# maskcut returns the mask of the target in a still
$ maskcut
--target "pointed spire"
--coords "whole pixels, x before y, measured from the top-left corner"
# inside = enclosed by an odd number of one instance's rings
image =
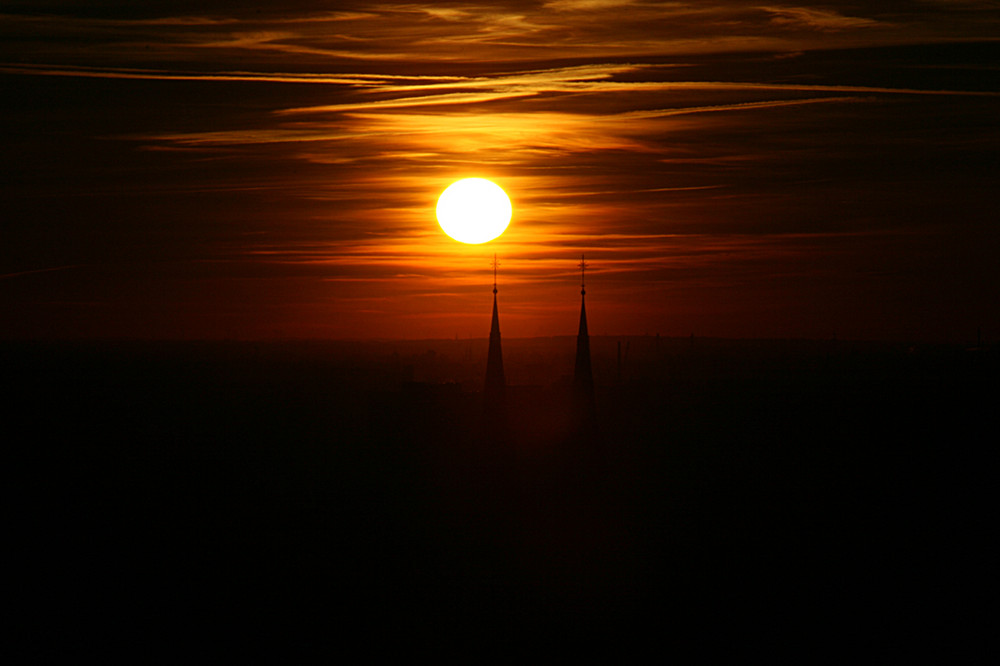
[[[584,415],[588,417],[592,416],[595,400],[588,330],[585,305],[585,270],[587,265],[582,254],[579,266],[581,270],[581,308],[573,382],[574,402],[578,410]]]
[[[505,397],[505,378],[503,364],[497,298],[496,272],[499,264],[494,254],[493,266],[494,270],[493,303],[492,317],[484,392],[485,404],[486,409],[502,408]]]

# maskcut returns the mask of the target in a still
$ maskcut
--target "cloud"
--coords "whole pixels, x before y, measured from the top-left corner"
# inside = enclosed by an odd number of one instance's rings
[[[844,15],[832,10],[803,7],[760,7],[764,11],[772,15],[771,23],[778,26],[810,29],[827,32],[868,28],[880,25],[878,21],[865,18]]]
[[[632,0],[550,0],[542,5],[546,8],[557,12],[576,11],[586,11],[612,9],[617,9],[637,4]]]
[[[0,65],[0,72],[11,74],[117,79],[308,84],[353,88],[368,94],[403,94],[398,96],[341,103],[280,109],[277,114],[297,114],[477,103],[549,94],[599,94],[620,95],[677,91],[770,91],[850,94],[960,96],[999,96],[1000,91],[873,86],[759,82],[753,81],[643,80],[635,76],[642,71],[660,71],[673,66],[653,63],[595,64],[536,70],[529,70],[488,76],[410,75],[355,73],[266,72],[236,71],[204,72],[123,68],[14,64]],[[432,90],[455,90],[434,95],[407,95]]]
[[[99,60],[118,58],[133,62],[179,63],[199,58],[196,51],[212,48],[222,66],[248,61],[274,63],[277,54],[284,54],[288,61],[320,66],[342,60],[368,62],[394,61],[472,63],[497,63],[575,57],[599,58],[744,50],[793,50],[787,26],[794,24],[833,33],[865,22],[830,11],[794,8],[765,8],[772,21],[762,20],[762,11],[739,3],[629,2],[622,0],[561,0],[544,4],[512,2],[497,5],[406,3],[360,4],[333,12],[321,6],[303,5],[256,13],[208,2],[200,13],[182,6],[172,15],[167,4],[148,12],[119,7],[100,12],[79,14],[29,13],[0,15],[0,33],[6,43],[0,50],[0,61],[63,62],[80,65],[97,65]]]

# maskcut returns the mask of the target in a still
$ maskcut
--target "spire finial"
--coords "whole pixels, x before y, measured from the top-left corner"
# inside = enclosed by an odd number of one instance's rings
[[[581,269],[581,296],[585,295],[585,270],[588,265],[585,261],[585,255],[581,253],[581,262],[578,264]]]
[[[493,294],[497,294],[497,270],[499,263],[495,252],[492,263],[494,274]]]

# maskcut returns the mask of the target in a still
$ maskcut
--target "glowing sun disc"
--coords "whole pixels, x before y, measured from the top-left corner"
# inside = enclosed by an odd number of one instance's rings
[[[480,178],[467,178],[455,182],[443,191],[437,203],[436,213],[439,224],[446,234],[457,241],[470,244],[479,244],[498,238],[508,227],[512,214],[512,205],[506,193],[496,184],[488,180]]]

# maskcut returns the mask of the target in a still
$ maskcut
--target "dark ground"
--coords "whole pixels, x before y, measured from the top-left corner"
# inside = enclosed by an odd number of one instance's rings
[[[992,643],[987,609],[995,600],[993,450],[997,443],[998,350],[839,342],[632,339],[619,374],[613,340],[594,340],[598,411],[595,423],[580,429],[571,419],[564,375],[572,371],[573,340],[504,341],[508,376],[537,382],[509,387],[509,435],[483,421],[478,390],[486,341],[407,343],[3,343],[0,354],[7,399],[4,418],[6,546],[10,606],[17,634],[39,659],[65,654],[206,655],[276,650],[284,657],[362,647],[371,655],[387,649],[493,655],[523,646],[555,655],[612,648],[619,657],[647,644],[668,655],[695,646],[703,658],[725,650],[769,656],[804,645],[811,663],[837,653],[899,655],[901,650],[976,658]]]

